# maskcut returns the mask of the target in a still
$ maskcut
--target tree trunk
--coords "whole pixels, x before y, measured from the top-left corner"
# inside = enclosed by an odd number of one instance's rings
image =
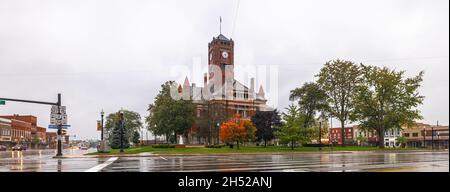
[[[266,149],[267,145],[267,140],[264,140],[264,146]]]
[[[379,148],[383,149],[385,148],[384,141],[384,129],[380,129],[380,131],[378,131],[378,136],[379,140],[378,144],[379,142]]]
[[[344,129],[345,126],[344,121],[341,121],[341,133],[342,147],[345,147],[345,136],[346,138],[345,131],[345,127]]]
[[[294,150],[294,140],[292,138],[291,143],[291,150]]]
[[[239,141],[237,141],[237,150],[239,150]]]

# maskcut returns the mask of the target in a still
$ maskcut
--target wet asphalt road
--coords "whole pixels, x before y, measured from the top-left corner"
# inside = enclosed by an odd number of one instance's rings
[[[56,150],[29,150],[25,151],[0,151],[0,172],[82,172],[92,167],[105,162],[108,158],[85,158],[81,157],[77,158],[72,158],[56,159],[52,157],[56,155]],[[64,150],[63,154],[77,157],[78,156],[82,156],[83,153],[92,152],[93,149],[89,150]]]
[[[251,171],[301,172],[345,172],[358,171],[363,172],[367,171],[422,172],[449,172],[449,156],[448,152],[402,152],[398,153],[368,152],[352,152],[350,153],[312,153],[272,154],[227,155],[187,156],[177,156],[173,157],[169,156],[151,157],[146,158],[138,157],[134,157],[120,158],[113,163],[101,170],[105,172],[114,171],[153,172],[151,171],[167,172],[172,171],[205,172],[238,171],[242,172]]]
[[[145,157],[129,157],[111,158],[83,157],[81,154],[92,151],[68,150],[63,152],[71,158],[56,159],[52,158],[55,154],[55,150],[33,150],[35,151],[17,152],[0,152],[0,172],[18,171],[32,172],[36,171],[41,172],[81,172],[85,171],[118,172],[169,172],[174,171],[201,172],[262,171],[293,172],[356,172],[376,171],[409,172],[449,172],[449,155],[448,151],[442,152],[346,152],[324,153],[295,153],[273,154],[238,154],[182,156],[156,155]]]

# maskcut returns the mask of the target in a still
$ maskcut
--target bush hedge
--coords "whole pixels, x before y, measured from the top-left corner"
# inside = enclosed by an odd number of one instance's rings
[[[163,144],[160,144],[156,145],[152,145],[152,148],[175,148],[175,145]]]

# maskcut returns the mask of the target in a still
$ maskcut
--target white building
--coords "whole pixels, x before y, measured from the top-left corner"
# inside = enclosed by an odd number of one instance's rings
[[[400,143],[397,142],[397,138],[401,136],[402,136],[402,130],[400,129],[393,129],[385,131],[384,141],[385,145],[385,147],[390,148],[396,148],[400,147]]]

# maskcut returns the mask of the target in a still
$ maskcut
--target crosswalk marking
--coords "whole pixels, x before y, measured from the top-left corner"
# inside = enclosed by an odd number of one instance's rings
[[[117,157],[113,157],[109,159],[105,162],[89,169],[84,172],[98,172],[115,161],[119,158]]]

